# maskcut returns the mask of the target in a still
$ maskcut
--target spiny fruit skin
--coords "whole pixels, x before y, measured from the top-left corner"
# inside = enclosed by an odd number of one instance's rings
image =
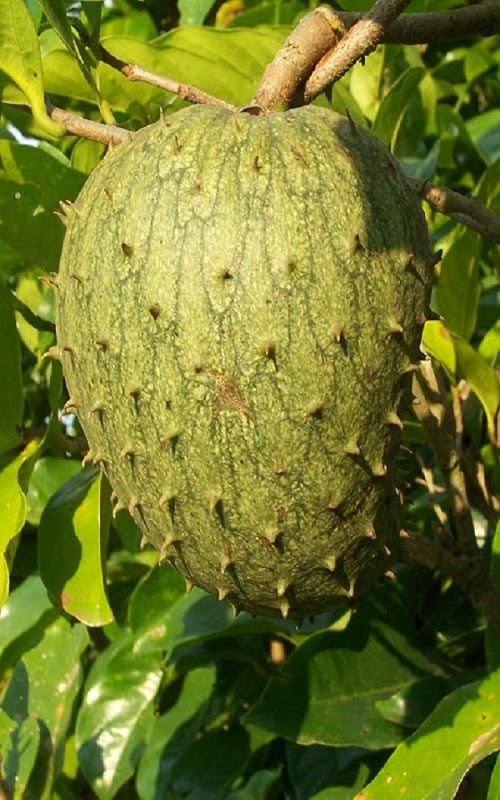
[[[395,489],[394,458],[400,424],[397,414],[418,348],[432,271],[432,256],[423,215],[396,162],[372,135],[333,112],[311,107],[258,117],[209,107],[191,107],[138,132],[132,140],[110,153],[92,174],[68,215],[67,233],[60,267],[57,316],[58,343],[70,396],[89,441],[90,459],[103,464],[121,507],[127,508],[145,536],[187,579],[239,607],[257,613],[302,618],[350,600],[370,588],[388,567],[399,526],[400,503]]]

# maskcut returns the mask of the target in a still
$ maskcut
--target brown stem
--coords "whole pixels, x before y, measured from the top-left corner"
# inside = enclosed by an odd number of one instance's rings
[[[430,539],[418,533],[403,531],[400,543],[402,556],[407,561],[421,564],[431,569],[438,569],[452,578],[474,605],[496,629],[500,631],[500,590],[493,582],[489,574],[486,562],[479,551],[472,554],[465,554],[461,552],[454,552],[442,546],[440,542]]]
[[[266,110],[275,110],[286,106],[292,98],[296,90],[309,76],[317,63],[326,51],[343,36],[346,30],[339,17],[339,13],[326,6],[320,6],[303,18],[288,38],[273,60],[266,68],[254,98],[252,102]]]
[[[68,133],[102,143],[106,145],[115,145],[130,140],[133,135],[130,131],[117,126],[99,123],[89,120],[55,106],[47,100],[46,102],[47,112],[52,119],[62,124]]]
[[[380,42],[386,43],[413,44],[424,44],[437,43],[476,36],[487,37],[500,32],[500,4],[496,2],[484,2],[452,10],[422,13],[405,14],[399,17],[387,27]],[[363,17],[362,13],[338,11],[336,13],[345,27],[350,28]]]
[[[329,50],[335,49],[342,31],[348,31],[364,19],[364,14],[334,10],[326,6],[321,6],[303,18],[266,71],[255,96],[255,101],[265,109],[272,109],[290,104],[300,87],[304,84],[316,65]],[[384,30],[378,41],[382,43],[418,44],[443,42],[474,36],[489,36],[500,32],[500,4],[495,0],[452,10],[423,13],[405,14],[384,25]]]
[[[415,191],[435,210],[477,231],[485,237],[500,244],[500,216],[483,206],[476,197],[466,196],[447,188],[437,187],[425,180],[407,178]]]
[[[400,15],[411,0],[378,0],[369,12],[357,22],[339,42],[321,58],[305,85],[304,94],[304,99],[307,104],[330,85],[338,80],[360,59],[373,50],[381,40],[387,27]]]
[[[238,109],[233,105],[208,94],[199,89],[188,84],[184,84],[167,77],[154,73],[135,64],[126,62],[116,57],[100,45],[97,55],[102,61],[123,74],[128,80],[144,82],[176,95],[183,99],[193,103],[219,106],[230,111],[235,111]]]

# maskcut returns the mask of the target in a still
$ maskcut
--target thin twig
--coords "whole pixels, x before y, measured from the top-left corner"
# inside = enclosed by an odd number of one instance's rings
[[[403,531],[400,542],[401,554],[406,561],[421,564],[431,569],[438,569],[452,578],[474,605],[496,629],[500,631],[500,590],[493,582],[489,574],[486,562],[479,551],[473,554],[465,554],[461,552],[454,552],[445,547],[441,543],[416,532]]]
[[[133,135],[131,132],[123,128],[113,125],[104,124],[92,121],[57,107],[48,101],[46,101],[47,112],[52,119],[62,124],[68,133],[108,145],[115,145],[132,139]]]
[[[100,45],[97,54],[101,61],[124,75],[128,80],[144,82],[157,87],[167,92],[175,94],[183,99],[196,104],[203,104],[217,106],[230,111],[237,111],[236,107],[195,87],[152,72],[135,64],[126,62],[116,57]]]
[[[477,231],[483,236],[495,242],[500,244],[500,216],[486,208],[476,197],[463,195],[450,189],[434,186],[429,181],[408,178],[409,182],[417,193],[435,210]]]
[[[382,38],[386,29],[402,12],[411,0],[377,0],[371,10],[351,28],[343,38],[328,52],[319,61],[305,85],[304,94],[304,99],[307,104],[330,85],[338,80],[359,60],[373,50]]]

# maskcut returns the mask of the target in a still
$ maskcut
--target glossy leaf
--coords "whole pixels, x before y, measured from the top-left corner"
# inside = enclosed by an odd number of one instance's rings
[[[60,136],[65,130],[57,123],[53,122],[47,114],[45,106],[42,67],[36,34],[30,14],[23,0],[0,0],[0,17],[2,21],[0,28],[0,68],[20,89],[30,104],[32,112],[38,124],[51,136]]]
[[[442,365],[452,379],[456,382],[462,378],[466,380],[480,401],[485,411],[490,433],[494,436],[495,417],[498,410],[500,399],[500,385],[494,369],[463,339],[450,333],[440,321],[430,321],[425,324],[422,342],[424,349]]]
[[[160,653],[135,653],[133,636],[126,631],[114,641],[114,645],[97,658],[85,687],[85,692],[76,723],[76,744],[80,766],[86,778],[100,800],[111,800],[122,785],[132,775],[155,722],[153,702],[159,687],[162,675]]]
[[[35,465],[30,480],[27,496],[28,509],[27,519],[30,524],[37,526],[40,522],[41,516],[51,496],[69,479],[81,471],[81,466],[78,461],[48,456],[39,459]]]
[[[438,703],[450,691],[450,682],[443,677],[431,676],[416,682],[409,686],[402,689],[385,700],[378,701],[375,706],[385,719],[405,727],[416,728],[422,723]]]
[[[424,75],[425,71],[422,67],[412,67],[403,72],[395,82],[380,104],[373,126],[373,133],[393,150],[397,141],[398,133],[412,96]]]
[[[478,352],[484,360],[491,364],[491,366],[496,367],[500,359],[500,318],[485,335],[478,348]]]
[[[471,337],[476,325],[478,303],[481,290],[479,270],[479,259],[481,251],[481,239],[478,234],[468,230],[457,239],[443,258],[439,278],[436,289],[437,310],[442,316],[448,330],[467,340]]]
[[[27,717],[15,728],[10,735],[0,738],[0,750],[2,757],[2,768],[3,785],[8,793],[8,797],[14,800],[21,800],[26,797],[28,782],[32,773],[37,757],[41,739],[39,721],[32,717]]]
[[[48,597],[47,592],[40,579],[36,576],[28,576],[10,595],[0,611],[0,675],[4,672],[6,667],[14,664],[20,658],[24,651],[34,646],[43,633],[45,627],[54,620],[57,614]]]
[[[358,800],[391,800],[403,796],[408,800],[440,800],[454,797],[464,777],[474,764],[500,749],[500,669],[482,680],[459,688],[442,700],[423,725],[399,746],[375,779],[358,795]]]
[[[88,635],[84,627],[80,625],[73,627],[61,617],[47,629],[40,643],[28,651],[16,665],[2,701],[2,709],[19,724],[30,717],[39,718],[41,725],[41,746],[42,762],[37,764],[35,775],[37,784],[32,788],[33,795],[42,800],[48,800],[51,796],[51,787],[61,768],[66,733],[71,719],[73,704],[80,687],[82,671],[79,659],[88,642]]]
[[[103,566],[107,546],[110,518],[110,508],[107,484],[101,473],[94,469],[80,471],[61,486],[48,502],[41,517],[38,542],[39,566],[41,577],[51,596],[67,612],[88,625],[103,625],[112,621],[113,616],[106,594]]]
[[[366,57],[364,64],[357,62],[352,69],[350,75],[350,91],[361,109],[367,118],[371,121],[375,119],[382,95],[383,81],[383,71],[384,69],[386,48],[382,46]]]
[[[54,292],[40,281],[37,275],[24,272],[17,283],[15,295],[31,312],[45,321],[53,322],[54,306]],[[24,345],[38,358],[50,347],[54,340],[54,333],[37,329],[18,311],[15,315],[19,335]]]
[[[35,440],[28,444],[21,454],[0,471],[0,606],[4,602],[8,594],[9,586],[9,572],[5,554],[10,543],[21,530],[26,520],[27,508],[25,493],[26,485],[30,472],[39,452],[39,443]]]
[[[64,231],[64,227],[54,214],[61,200],[74,200],[86,177],[71,168],[65,158],[54,155],[54,148],[47,150],[0,139],[0,156],[3,167],[3,174],[0,183],[0,237],[22,254],[25,259],[51,270],[57,270]]]
[[[0,276],[0,373],[3,378],[3,385],[0,397],[0,455],[18,445],[20,441],[19,428],[22,422],[23,416],[24,396],[21,372],[21,351],[10,294],[4,282]]]
[[[341,632],[323,632],[309,638],[292,653],[279,674],[270,681],[256,705],[244,717],[246,724],[260,727],[301,744],[353,745],[373,749],[395,746],[403,737],[403,732],[399,726],[386,721],[377,710],[376,703],[389,697],[396,691],[415,683],[432,669],[420,652],[411,647],[404,635],[396,629],[397,609],[391,609],[391,614],[381,606],[367,604],[353,618],[346,630]]]
[[[487,164],[491,164],[500,157],[500,109],[493,109],[484,112],[468,121],[466,125],[467,130],[477,149],[481,154]]]
[[[287,30],[273,28],[245,29],[220,29],[187,27],[173,30],[150,43],[127,37],[111,37],[103,39],[103,44],[116,56],[139,64],[148,69],[197,86],[230,102],[240,105],[250,101],[265,66],[273,57],[286,35]],[[165,92],[144,84],[132,83],[105,65],[99,65],[97,73],[101,90],[113,109],[127,112],[134,101],[144,107],[152,104],[165,105]],[[95,103],[95,97],[69,54],[59,49],[51,49],[44,58],[47,92]]]
[[[175,705],[156,720],[148,745],[143,754],[139,765],[137,777],[137,790],[141,800],[162,800],[167,794],[176,764],[183,752],[195,741],[206,718],[207,712],[207,703],[213,691],[215,682],[215,669],[211,666],[192,670],[187,674],[180,694]]]

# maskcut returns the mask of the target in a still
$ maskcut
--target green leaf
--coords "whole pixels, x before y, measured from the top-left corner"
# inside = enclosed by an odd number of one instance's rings
[[[168,564],[163,564],[152,569],[138,585],[130,599],[128,610],[128,622],[133,631],[138,633],[147,629],[153,629],[162,622],[166,623],[169,610],[179,598],[185,594],[185,580]]]
[[[491,364],[492,367],[497,367],[500,357],[500,318],[485,335],[478,348],[478,352],[484,360]]]
[[[356,101],[366,117],[371,121],[375,119],[382,95],[383,77],[386,50],[384,46],[379,47],[365,59],[364,65],[358,61],[351,70],[350,85],[350,91]]]
[[[21,800],[26,797],[27,786],[36,761],[41,738],[39,722],[35,718],[27,717],[7,736],[0,738],[0,751],[2,755],[2,762],[3,784],[8,793],[8,797],[14,800]]]
[[[74,200],[85,181],[84,175],[71,169],[68,162],[61,153],[53,148],[34,147],[0,139],[0,157],[3,168],[0,181],[0,237],[24,256],[26,260],[51,270],[57,270],[64,232],[64,227],[54,214],[61,200]]]
[[[478,151],[482,156],[487,164],[491,164],[500,157],[500,109],[493,109],[488,111],[484,111],[479,115],[467,121],[465,125],[468,132]]]
[[[42,763],[38,762],[34,775],[36,786],[30,787],[34,797],[47,800],[52,797],[51,786],[61,769],[67,730],[71,720],[74,702],[80,688],[82,673],[80,658],[89,641],[87,632],[82,625],[71,626],[66,620],[59,618],[46,631],[40,643],[26,653],[16,666],[4,695],[2,707],[5,712],[19,723],[30,717],[40,719],[42,738],[40,750]]]
[[[276,798],[276,794],[277,784],[280,779],[281,771],[280,767],[275,769],[267,769],[258,771],[254,773],[243,787],[227,793],[227,800],[271,800],[271,798]]]
[[[141,758],[137,774],[137,790],[141,800],[163,800],[171,783],[172,773],[180,756],[197,738],[207,716],[207,704],[215,685],[215,668],[211,666],[192,670],[186,675],[181,692],[174,706],[157,719],[151,733],[150,741]]]
[[[286,747],[286,757],[288,774],[297,800],[309,800],[310,798],[326,800],[352,800],[357,793],[384,762],[384,753],[373,753],[355,748],[336,748],[314,745],[306,747],[287,742]]]
[[[421,725],[437,704],[450,690],[450,681],[439,676],[430,676],[416,682],[410,686],[404,688],[387,699],[376,702],[376,707],[385,719],[405,727],[416,728]]]
[[[94,468],[79,472],[60,487],[47,503],[40,522],[38,545],[40,575],[50,594],[67,612],[88,625],[103,625],[113,621],[113,614],[107,600],[103,570],[110,520],[110,508],[107,483],[101,473]]]
[[[179,0],[178,7],[180,14],[179,26],[201,25],[210,10],[214,4],[215,0]]]
[[[23,419],[24,396],[21,371],[21,354],[19,338],[17,331],[10,293],[0,276],[0,373],[3,379],[3,385],[0,397],[0,455],[17,446],[20,441],[19,427]]]
[[[409,103],[417,87],[425,74],[424,67],[412,67],[402,73],[382,100],[375,118],[373,128],[373,133],[393,150],[395,146],[400,128]]]
[[[28,506],[27,519],[31,525],[38,526],[43,512],[51,496],[69,479],[81,471],[81,466],[79,462],[74,460],[52,457],[39,458],[35,465],[28,488],[27,499]]]
[[[230,102],[240,105],[249,102],[257,86],[264,68],[272,59],[288,32],[288,28],[224,29],[187,27],[173,30],[150,43],[129,37],[103,37],[102,44],[118,57],[138,64],[160,74],[165,74],[179,81],[187,82]],[[97,73],[102,94],[116,111],[128,112],[134,102],[145,108],[150,105],[165,106],[166,93],[152,86],[130,81],[106,65],[98,64]],[[66,51],[51,49],[44,58],[47,92],[95,103],[96,99],[74,62]]]
[[[500,633],[492,624],[487,625],[485,644],[487,663],[490,670],[500,669]],[[491,547],[490,562],[490,575],[493,582],[496,586],[500,588],[500,520],[497,524]]]
[[[124,631],[104,653],[97,658],[85,687],[85,692],[76,722],[76,744],[80,766],[82,771],[100,800],[110,800],[133,773],[155,722],[153,702],[159,687],[162,675],[160,652],[139,653],[135,651],[134,635]]]
[[[27,508],[25,493],[26,485],[30,472],[39,453],[39,442],[35,440],[28,444],[21,454],[0,471],[0,606],[5,602],[9,588],[9,572],[5,554],[10,543],[22,529],[26,520]]]
[[[396,692],[414,684],[432,669],[422,654],[410,646],[403,633],[398,630],[398,607],[387,608],[381,600],[383,594],[379,592],[379,597],[361,607],[343,632],[327,631],[310,637],[292,653],[279,674],[271,680],[257,703],[243,718],[246,724],[259,726],[278,735],[302,744],[352,745],[372,749],[395,746],[404,735],[400,727],[384,720],[376,707],[377,701],[385,700]]]
[[[497,756],[496,762],[494,767],[486,800],[498,800],[500,797],[500,756]]]
[[[440,800],[454,797],[463,779],[472,766],[500,748],[500,669],[485,679],[459,688],[442,700],[423,725],[399,746],[372,783],[358,796],[358,800],[390,800],[404,796],[406,800]]]
[[[0,17],[2,21],[0,28],[0,68],[20,89],[28,101],[36,121],[49,136],[61,136],[64,132],[64,128],[51,120],[46,111],[45,106],[42,66],[36,32],[29,12],[23,0],[0,0]]]
[[[16,287],[15,297],[35,315],[45,321],[53,322],[54,308],[54,292],[40,281],[38,275],[26,273],[21,275]],[[50,347],[54,340],[54,334],[37,329],[16,309],[16,322],[19,335],[24,345],[38,358]]]
[[[480,401],[486,414],[490,436],[495,437],[495,419],[500,400],[500,385],[495,371],[468,342],[449,332],[440,321],[430,321],[425,324],[422,341],[424,349],[442,365],[455,383],[462,379],[466,380]]]
[[[30,576],[11,593],[0,613],[0,676],[4,673],[6,667],[13,665],[22,655],[24,651],[34,646],[49,623],[53,621],[57,613],[49,599],[45,588],[38,576]]]
[[[454,343],[457,361],[457,376],[466,380],[480,401],[485,411],[490,435],[495,437],[495,420],[500,401],[500,384],[495,370],[483,360],[481,356],[464,340],[454,336]]]
[[[448,330],[467,340],[472,336],[476,326],[478,304],[481,291],[479,268],[479,259],[481,252],[481,236],[471,231],[465,231],[453,244],[442,260],[441,268],[436,290],[436,297],[438,309]]]

